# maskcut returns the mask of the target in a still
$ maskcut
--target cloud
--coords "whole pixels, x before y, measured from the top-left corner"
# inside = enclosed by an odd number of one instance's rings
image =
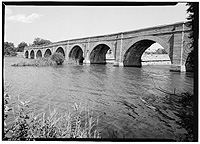
[[[5,14],[7,15],[11,15],[12,14],[12,10],[10,8],[6,7],[5,8]]]
[[[21,14],[10,16],[6,19],[10,20],[18,22],[29,23],[30,23],[34,21],[34,20],[39,18],[43,16],[44,15],[36,14],[38,13],[34,13],[28,16],[24,15],[26,14]]]

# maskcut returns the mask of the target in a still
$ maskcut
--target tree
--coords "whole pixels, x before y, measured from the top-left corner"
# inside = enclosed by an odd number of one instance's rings
[[[4,42],[4,55],[15,56],[17,55],[16,50],[14,46],[14,43],[8,42]]]
[[[28,43],[22,42],[18,44],[17,51],[19,52],[23,52],[25,47],[29,45],[26,44]]]
[[[39,38],[35,38],[33,42],[32,46],[38,46],[50,44],[53,43],[51,41]]]
[[[56,62],[57,65],[62,65],[62,63],[63,63],[65,58],[64,57],[62,53],[56,52],[51,56],[51,59]]]
[[[198,33],[198,13],[199,15],[198,7],[199,9],[198,3],[190,2],[189,2],[185,5],[189,6],[187,10],[187,12],[189,15],[187,18],[187,20],[189,20],[187,24],[187,26],[191,27],[191,31],[192,30],[189,36],[189,37],[191,41],[190,46],[191,52],[190,52],[186,61],[186,70],[189,71],[193,71],[194,69],[194,55],[195,53],[198,54],[197,50],[198,44],[198,37],[197,39]],[[194,52],[195,51],[197,52]],[[190,70],[187,70],[188,69]]]

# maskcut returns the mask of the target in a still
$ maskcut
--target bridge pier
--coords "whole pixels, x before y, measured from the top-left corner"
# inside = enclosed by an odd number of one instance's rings
[[[115,61],[113,64],[113,66],[119,67],[117,66],[119,66],[119,62]]]
[[[90,50],[87,50],[84,58],[83,63],[88,64],[90,64],[89,51]],[[89,45],[89,44],[88,43],[88,45]]]
[[[123,62],[121,62],[115,61],[113,64],[113,66],[118,67],[124,67],[124,66]]]
[[[90,64],[90,60],[86,60],[86,59],[82,62],[85,64]]]
[[[37,50],[34,50],[34,59],[37,59],[36,53],[37,55]]]
[[[170,69],[170,71],[179,72],[185,72],[186,70],[186,69],[185,65],[179,65],[171,64]]]

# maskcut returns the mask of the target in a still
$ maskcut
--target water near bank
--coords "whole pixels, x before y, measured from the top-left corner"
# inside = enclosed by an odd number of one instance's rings
[[[122,138],[158,138],[171,139],[181,134],[186,133],[185,129],[179,126],[176,122],[180,119],[176,116],[176,110],[172,108],[170,104],[164,103],[164,96],[166,95],[155,88],[161,88],[173,92],[176,87],[176,93],[183,92],[188,92],[193,93],[193,73],[185,73],[169,72],[169,66],[143,66],[142,68],[120,67],[114,67],[110,64],[106,65],[69,65],[46,67],[11,67],[12,64],[22,61],[32,61],[29,59],[6,57],[4,60],[4,82],[9,85],[9,89],[8,93],[12,96],[17,96],[18,94],[22,100],[38,100],[37,105],[38,109],[42,108],[47,102],[49,99],[51,104],[63,111],[70,109],[73,104],[81,102],[94,110],[94,115],[99,117],[99,124],[102,138],[113,138],[117,137]],[[159,107],[161,113],[155,110],[155,106]]]

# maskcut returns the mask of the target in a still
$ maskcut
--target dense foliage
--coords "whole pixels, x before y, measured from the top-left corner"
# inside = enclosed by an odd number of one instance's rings
[[[167,53],[163,48],[159,48],[155,51],[150,51],[152,52],[148,51],[145,51],[146,54],[167,54]]]
[[[40,38],[35,38],[33,42],[32,46],[38,46],[50,44],[53,43],[49,40],[47,40]]]
[[[164,49],[158,48],[160,49],[157,49],[155,53],[158,54],[167,54],[167,53]]]
[[[17,52],[23,52],[25,47],[29,45],[26,44],[28,43],[22,42],[20,43],[19,43],[17,48]]]
[[[65,59],[62,53],[56,52],[51,56],[51,59],[56,62],[57,65],[62,65],[62,63],[63,63]]]
[[[15,46],[14,48],[14,43],[8,42],[4,42],[4,56],[16,56],[17,55],[16,50]]]
[[[194,57],[195,50],[197,53],[198,39],[198,17],[199,13],[198,8],[198,3],[190,2],[189,2],[185,5],[189,6],[187,10],[187,12],[189,15],[187,18],[188,22],[188,26],[191,27],[192,32],[191,32],[189,37],[191,40],[190,46],[191,50],[187,59],[186,65],[186,69],[188,66],[191,72],[192,71],[194,70],[195,55]]]

